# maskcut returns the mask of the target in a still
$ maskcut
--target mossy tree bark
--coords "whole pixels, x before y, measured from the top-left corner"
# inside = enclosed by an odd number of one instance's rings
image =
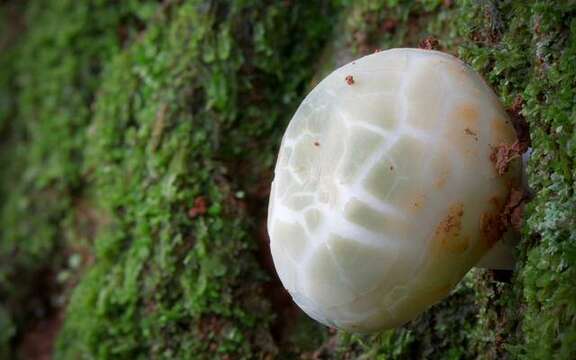
[[[0,359],[54,351],[56,358],[365,358],[574,358],[576,351],[576,199],[574,195],[576,34],[575,2],[522,1],[409,1],[387,0],[297,2],[236,1],[118,1],[29,0],[26,4],[10,2],[0,5],[0,167]],[[331,332],[306,318],[290,302],[276,279],[266,248],[265,211],[272,166],[282,131],[305,93],[332,68],[376,49],[416,45],[430,35],[438,39],[441,49],[459,56],[483,74],[508,108],[514,104],[530,125],[533,150],[527,173],[535,195],[526,208],[522,242],[518,246],[518,265],[509,283],[496,282],[492,271],[473,270],[450,297],[401,329],[368,336]],[[49,345],[37,347],[39,336]]]

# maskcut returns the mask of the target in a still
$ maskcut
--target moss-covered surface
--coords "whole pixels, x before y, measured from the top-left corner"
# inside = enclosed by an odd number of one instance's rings
[[[65,283],[65,273],[60,272],[69,266],[67,257],[78,258],[77,249],[90,234],[74,224],[80,218],[75,215],[82,210],[84,183],[82,167],[86,137],[85,128],[92,116],[90,106],[100,82],[99,74],[104,63],[134,37],[153,12],[156,3],[147,5],[140,1],[86,1],[65,0],[48,2],[42,1],[8,2],[1,7],[2,40],[0,78],[0,127],[2,136],[0,155],[1,174],[0,179],[0,325],[0,348],[11,347],[25,340],[25,334],[34,328],[35,323],[50,316],[63,301],[61,296]],[[7,351],[0,351],[0,356],[13,356]],[[79,261],[71,261],[72,266]]]
[[[113,60],[103,75],[103,83],[95,106],[88,144],[86,166],[99,206],[106,211],[109,222],[97,237],[94,251],[97,260],[73,295],[68,319],[60,339],[60,354],[64,357],[87,352],[106,357],[113,355],[132,357],[144,354],[173,358],[210,357],[214,354],[247,357],[259,354],[276,354],[278,350],[270,334],[272,312],[262,293],[266,277],[255,258],[259,238],[254,236],[258,220],[251,211],[258,199],[261,183],[268,180],[281,123],[293,110],[313,70],[314,57],[328,32],[328,19],[331,15],[329,6],[288,6],[281,4],[259,8],[250,3],[227,6],[197,2],[190,2],[166,10],[158,21],[132,46]],[[290,33],[299,33],[299,43],[291,40]]]
[[[0,357],[26,354],[27,338],[38,322],[65,313],[55,350],[57,358],[327,358],[438,359],[576,358],[576,201],[574,190],[576,55],[576,3],[539,1],[409,1],[387,0],[296,2],[237,1],[227,5],[217,1],[31,1],[25,6],[0,5],[0,19],[22,12],[27,30],[0,43],[0,169]],[[457,55],[482,73],[508,107],[522,99],[522,114],[530,124],[533,151],[529,166],[529,182],[536,195],[527,207],[517,270],[509,283],[495,282],[491,271],[473,270],[448,298],[402,329],[366,336],[330,332],[301,315],[281,292],[269,261],[264,227],[266,198],[276,150],[285,125],[307,90],[333,67],[379,48],[415,46],[427,36],[436,36],[442,49]],[[15,28],[14,22],[2,21],[2,26]]]

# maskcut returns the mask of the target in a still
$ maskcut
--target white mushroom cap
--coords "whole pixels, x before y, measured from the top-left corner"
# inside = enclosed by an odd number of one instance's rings
[[[354,331],[371,331],[398,326],[414,318],[428,307],[446,296],[462,277],[502,237],[500,214],[511,187],[519,182],[519,166],[515,163],[503,177],[497,174],[490,158],[494,146],[514,143],[516,135],[508,117],[498,99],[477,73],[453,56],[441,52],[415,49],[393,49],[367,56],[339,68],[327,77],[306,97],[293,117],[283,138],[276,166],[269,207],[268,228],[273,259],[280,279],[295,301],[308,315],[327,325]]]

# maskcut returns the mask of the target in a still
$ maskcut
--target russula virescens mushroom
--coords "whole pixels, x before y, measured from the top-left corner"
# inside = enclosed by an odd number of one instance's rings
[[[392,49],[363,57],[336,70],[317,85],[305,99],[290,122],[281,144],[269,203],[268,226],[272,256],[281,281],[298,305],[311,317],[329,326],[364,332],[399,326],[408,321],[447,295],[469,269],[485,258],[491,258],[496,268],[502,260],[500,240],[506,229],[500,218],[511,189],[520,186],[520,163],[514,160],[503,175],[496,171],[492,154],[497,146],[511,146],[517,140],[514,129],[498,98],[477,73],[453,56],[441,52],[415,49]]]

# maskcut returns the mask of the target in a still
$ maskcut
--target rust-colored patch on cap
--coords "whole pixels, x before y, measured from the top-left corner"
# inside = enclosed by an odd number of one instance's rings
[[[426,200],[426,195],[424,194],[419,194],[412,202],[412,207],[415,209],[420,209],[423,207]]]
[[[433,159],[431,164],[431,168],[433,169],[432,177],[434,180],[433,185],[436,190],[440,190],[444,188],[450,177],[452,173],[452,163],[448,157],[449,156],[438,156]],[[442,151],[449,151],[447,148]]]
[[[458,254],[466,251],[469,245],[469,237],[462,234],[463,203],[456,203],[450,207],[447,214],[441,222],[437,226],[433,240],[433,242],[440,251],[444,250],[449,252]]]
[[[455,107],[455,109],[449,114],[449,125],[446,134],[450,139],[451,143],[457,146],[459,152],[470,157],[477,158],[479,155],[478,140],[479,142],[479,130],[480,112],[478,106],[472,103],[464,102]]]
[[[508,199],[501,214],[501,220],[504,226],[511,226],[517,231],[521,230],[523,223],[523,206],[526,199],[524,192],[517,189],[511,189]]]
[[[515,141],[512,145],[505,144],[501,144],[494,147],[490,156],[490,159],[493,163],[495,167],[496,173],[501,176],[505,174],[507,171],[511,162],[516,159],[520,157],[524,150],[519,142]]]
[[[449,172],[447,171],[442,171],[439,176],[435,179],[434,184],[435,188],[440,190],[441,189],[445,186],[449,176]]]
[[[490,212],[482,213],[480,217],[480,234],[482,243],[488,248],[491,248],[496,242],[500,240],[506,229],[504,225],[501,220],[501,215],[499,210],[494,212]]]
[[[465,128],[464,131],[464,133],[470,136],[472,136],[477,142],[479,139],[477,133],[472,130],[469,128]]]
[[[498,195],[494,195],[489,199],[489,203],[493,206],[495,210],[498,210],[502,208],[503,204],[502,200]]]
[[[474,133],[478,133],[477,126],[478,128],[479,115],[479,111],[477,107],[472,104],[464,103],[456,108],[455,113],[456,120],[464,122],[468,131]]]

